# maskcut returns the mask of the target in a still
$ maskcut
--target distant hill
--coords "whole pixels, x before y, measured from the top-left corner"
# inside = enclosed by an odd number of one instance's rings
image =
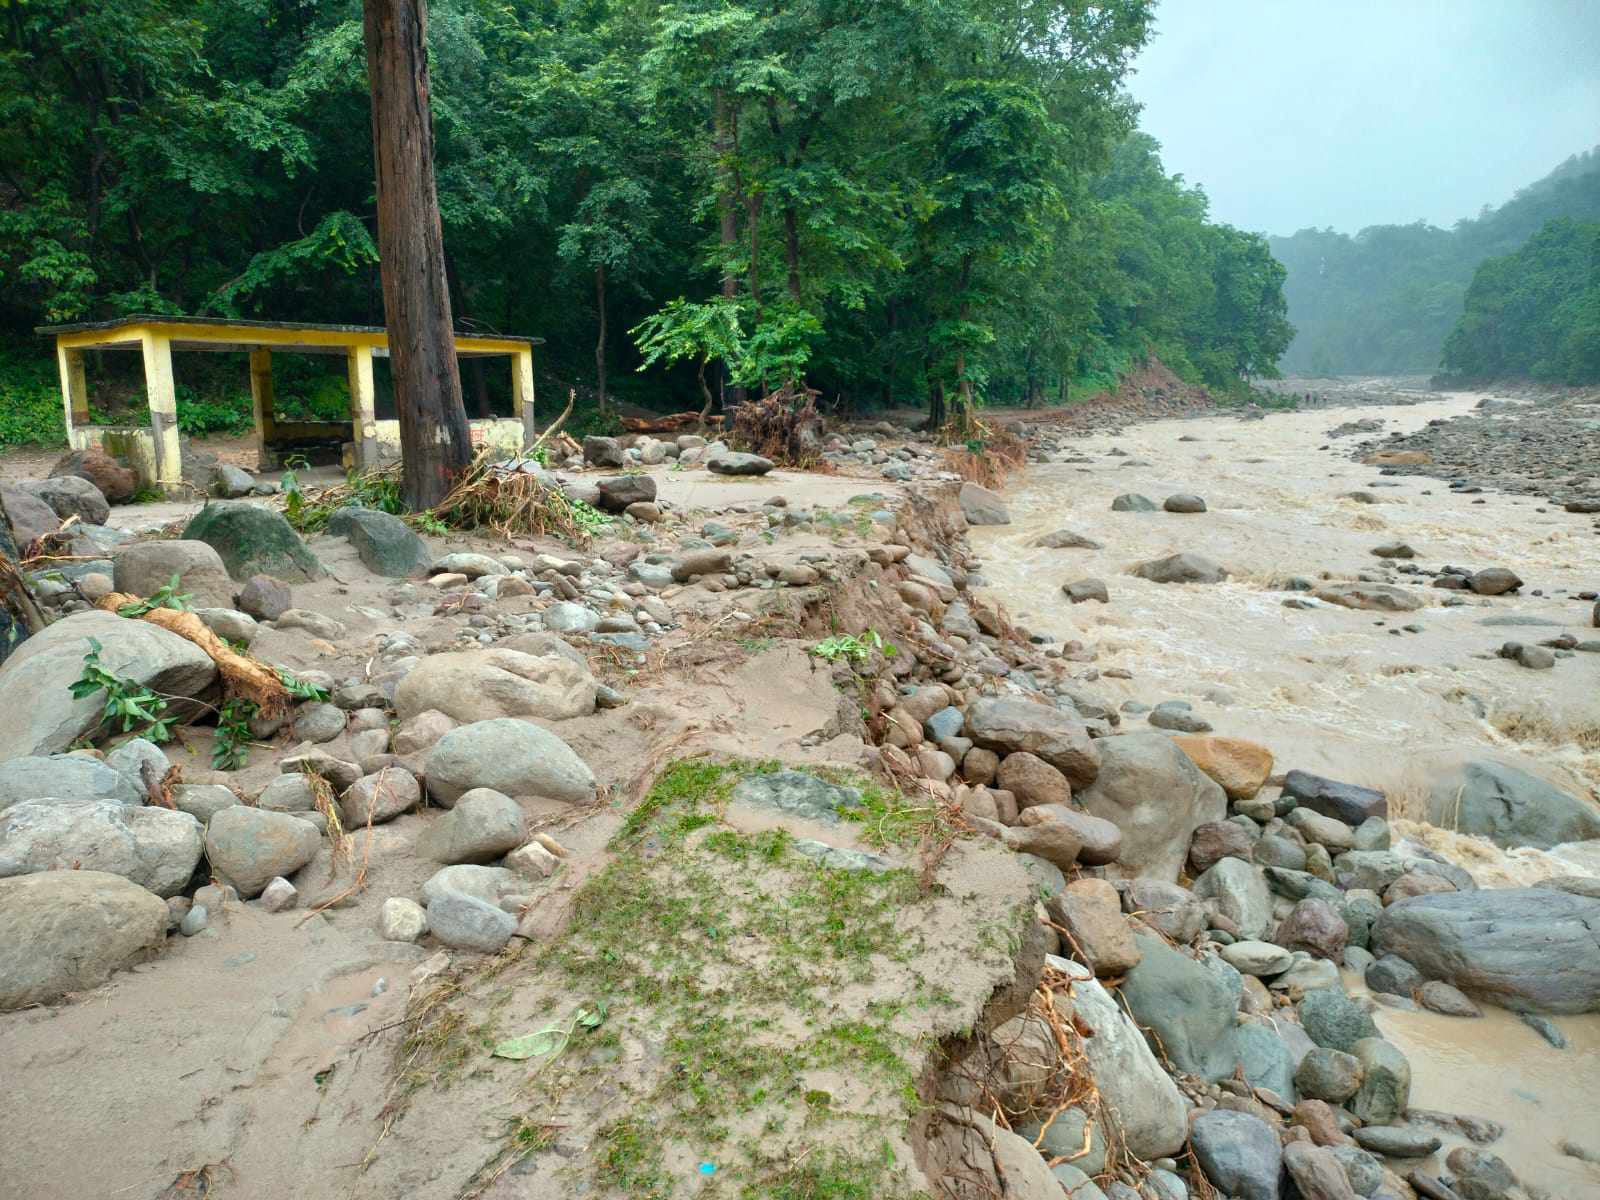
[[[1443,346],[1462,314],[1464,300],[1477,267],[1487,259],[1513,254],[1551,219],[1600,220],[1600,147],[1574,156],[1500,206],[1446,230],[1423,223],[1369,227],[1352,237],[1329,230],[1304,229],[1289,237],[1269,238],[1270,249],[1287,270],[1285,288],[1290,320],[1298,332],[1279,365],[1285,373],[1319,375],[1433,371],[1440,365]]]

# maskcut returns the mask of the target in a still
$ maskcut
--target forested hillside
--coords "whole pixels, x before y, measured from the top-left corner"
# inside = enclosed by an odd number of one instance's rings
[[[1370,227],[1353,236],[1313,228],[1270,240],[1273,253],[1287,269],[1286,293],[1290,320],[1298,331],[1280,366],[1289,374],[1431,372],[1439,367],[1446,338],[1455,327],[1476,268],[1488,258],[1511,254],[1553,218],[1600,219],[1600,152],[1599,148],[1574,157],[1500,207],[1445,230],[1423,223]]]
[[[1054,399],[1152,349],[1184,375],[1224,388],[1271,369],[1288,338],[1279,268],[1262,238],[1209,222],[1204,196],[1166,175],[1122,88],[1131,58],[1150,35],[1150,0],[1024,0],[1020,3],[810,0],[793,3],[442,0],[430,12],[438,177],[454,312],[461,327],[544,336],[542,377],[663,407],[698,401],[700,367],[711,385],[761,387],[803,375],[830,402],[923,404],[967,395],[996,402]],[[51,370],[32,325],[142,311],[381,324],[374,232],[371,133],[359,7],[344,0],[228,0],[199,7],[170,0],[39,0],[6,8],[0,23],[0,319],[17,375]],[[492,388],[468,375],[468,407],[489,402]]]
[[[1549,222],[1515,253],[1487,260],[1478,268],[1466,297],[1464,313],[1444,345],[1443,368],[1450,375],[1469,382],[1514,377],[1569,384],[1600,383],[1600,222],[1583,223],[1562,217]]]

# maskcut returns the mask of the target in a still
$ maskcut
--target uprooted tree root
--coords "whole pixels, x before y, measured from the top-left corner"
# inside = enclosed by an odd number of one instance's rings
[[[760,399],[736,405],[731,409],[732,421],[730,435],[735,445],[785,466],[800,468],[815,467],[820,460],[821,434],[824,422],[813,401],[820,394],[814,389],[785,386]]]

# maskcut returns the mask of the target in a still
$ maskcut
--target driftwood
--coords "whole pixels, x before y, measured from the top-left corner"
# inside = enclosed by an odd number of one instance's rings
[[[192,642],[213,659],[221,675],[226,696],[254,703],[260,714],[269,718],[280,715],[287,709],[290,694],[274,670],[251,657],[237,653],[203,623],[195,613],[166,608],[156,608],[132,618],[152,623]],[[139,603],[141,598],[130,594],[110,593],[97,600],[96,607],[115,613],[123,606]]]
[[[625,431],[633,434],[680,432],[705,426],[720,426],[725,418],[720,414],[702,418],[702,414],[695,412],[681,412],[676,414],[654,415],[647,417],[621,417],[620,421]]]

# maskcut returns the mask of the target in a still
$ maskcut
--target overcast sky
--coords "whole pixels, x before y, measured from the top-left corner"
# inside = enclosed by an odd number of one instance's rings
[[[1165,167],[1206,188],[1216,217],[1241,227],[1279,235],[1310,226],[1353,232],[1368,225],[1426,220],[1445,226],[1505,200],[1572,154],[1600,143],[1600,0],[1161,0],[1154,38],[1137,63],[1130,90],[1144,105],[1141,126],[1162,143]]]

